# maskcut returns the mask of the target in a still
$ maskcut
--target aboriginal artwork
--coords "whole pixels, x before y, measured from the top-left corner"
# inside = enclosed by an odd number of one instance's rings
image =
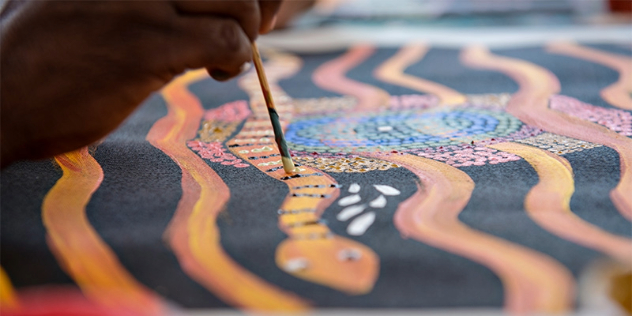
[[[627,267],[632,266],[632,52],[623,47],[565,42],[536,48],[491,51],[482,45],[449,50],[416,43],[392,50],[361,45],[336,54],[306,55],[264,50],[266,72],[282,127],[297,169],[295,173],[285,174],[255,71],[247,72],[226,88],[211,81],[203,70],[190,71],[174,80],[101,145],[57,156],[53,164],[38,165],[51,185],[40,188],[39,213],[27,215],[42,225],[40,246],[49,250],[40,263],[48,267],[27,277],[34,266],[21,267],[6,256],[25,255],[25,247],[5,232],[5,217],[16,215],[11,210],[34,203],[3,197],[3,257],[0,281],[2,311],[47,308],[59,304],[97,311],[104,315],[168,315],[175,306],[203,308],[235,308],[247,311],[303,311],[324,307],[412,307],[417,308],[500,307],[511,313],[560,313],[572,311],[578,304],[578,276],[593,261],[603,257]],[[15,166],[6,171],[9,179],[28,174],[26,167]],[[61,289],[33,290],[46,283],[67,284]],[[585,68],[585,79],[564,73]]]

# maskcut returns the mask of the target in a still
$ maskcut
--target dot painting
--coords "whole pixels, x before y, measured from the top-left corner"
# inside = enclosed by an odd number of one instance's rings
[[[533,49],[493,50],[480,45],[451,50],[413,43],[393,50],[359,44],[339,53],[302,55],[271,50],[264,52],[267,79],[296,169],[285,173],[256,74],[253,70],[222,86],[212,82],[204,70],[193,70],[173,80],[117,133],[91,152],[87,148],[55,157],[45,190],[31,183],[32,191],[3,193],[3,221],[24,219],[14,214],[38,214],[43,224],[38,241],[18,242],[4,231],[39,233],[3,223],[0,310],[28,308],[30,302],[47,302],[56,297],[48,285],[69,278],[68,293],[59,302],[105,309],[112,314],[169,315],[177,308],[233,308],[250,312],[303,312],[325,308],[394,307],[402,306],[425,309],[486,306],[513,314],[568,314],[585,305],[578,293],[584,290],[578,279],[598,259],[629,268],[632,261],[630,222],[632,218],[632,89],[629,68],[632,58],[605,49],[568,42]],[[11,256],[29,252],[30,242],[47,251],[45,256]],[[18,173],[45,168],[9,169],[3,175],[3,186]],[[34,201],[33,195],[41,197],[40,209],[30,210],[24,201]],[[582,86],[568,73],[582,68]],[[56,264],[55,269],[34,265],[32,260]]]

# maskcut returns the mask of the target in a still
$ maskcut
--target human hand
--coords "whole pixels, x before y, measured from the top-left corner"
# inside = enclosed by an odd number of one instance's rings
[[[252,56],[250,44],[259,34],[271,30],[281,1],[247,0],[215,1],[208,0],[104,1],[25,0],[8,2],[1,13],[0,82],[1,121],[0,130],[1,163],[4,167],[14,160],[49,157],[88,145],[98,140],[114,129],[151,93],[159,89],[177,75],[188,69],[205,67],[215,80],[226,80],[239,74]]]

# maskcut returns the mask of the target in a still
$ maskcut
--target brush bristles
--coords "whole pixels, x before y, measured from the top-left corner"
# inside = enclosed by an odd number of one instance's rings
[[[287,174],[294,173],[295,169],[295,166],[291,158],[289,157],[283,157],[281,158],[284,170]]]

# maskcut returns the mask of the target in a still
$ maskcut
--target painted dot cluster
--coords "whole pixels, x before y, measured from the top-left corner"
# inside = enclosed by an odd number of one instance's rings
[[[220,142],[224,141],[234,133],[239,123],[232,122],[212,121],[205,121],[202,123],[202,127],[198,133],[199,139],[204,142]]]
[[[467,103],[473,106],[478,107],[485,107],[501,109],[506,107],[507,104],[511,98],[511,94],[505,93],[500,94],[484,94],[466,95]]]
[[[495,164],[520,160],[519,156],[509,153],[500,151],[482,146],[453,146],[450,148],[444,148],[440,149],[436,148],[429,148],[416,154],[419,156],[444,162],[449,165],[456,167],[481,166],[487,164]]]
[[[439,103],[439,98],[433,95],[423,95],[413,94],[409,95],[391,96],[389,100],[389,108],[394,109],[425,109],[437,106]]]
[[[221,142],[215,142],[207,143],[200,141],[195,140],[187,142],[188,147],[199,154],[202,158],[214,163],[218,163],[224,165],[231,165],[238,168],[243,168],[251,166],[232,154],[226,153],[226,149]]]
[[[615,109],[611,109],[599,107],[584,103],[576,99],[570,97],[559,95],[551,96],[550,106],[552,109],[563,112],[575,117],[602,125],[613,131],[625,136],[632,136],[632,114],[626,111]]]
[[[320,98],[298,99],[293,99],[294,110],[295,114],[304,115],[323,113],[340,112],[352,109],[357,103],[356,97],[344,96],[342,97],[326,97]]]
[[[349,157],[336,158],[324,157],[296,156],[292,159],[302,165],[319,169],[326,172],[343,173],[350,173],[365,172],[377,170],[386,170],[401,167],[398,165],[393,163],[372,158],[367,158],[355,156]]]
[[[543,133],[538,135],[515,141],[517,142],[529,145],[550,151],[551,152],[560,155],[584,150],[592,148],[601,147],[601,145],[559,135],[548,133]]]
[[[436,108],[425,110],[385,111],[369,115],[355,114],[343,117],[327,116],[309,118],[292,122],[289,126],[285,135],[289,145],[295,150],[311,152],[350,152],[402,150],[455,145],[497,137],[504,137],[516,132],[523,126],[522,122],[505,112],[463,107],[456,108]]]

